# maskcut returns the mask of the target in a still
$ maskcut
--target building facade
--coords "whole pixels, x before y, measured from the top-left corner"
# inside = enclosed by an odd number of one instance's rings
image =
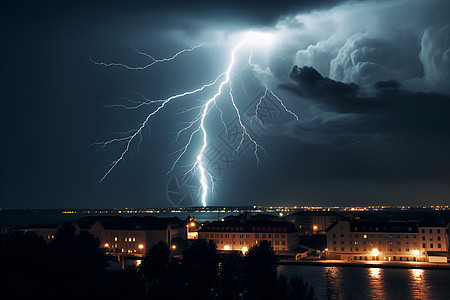
[[[352,221],[338,221],[327,229],[327,257],[330,258],[348,260],[371,260],[394,261],[432,261],[432,257],[445,257],[445,263],[447,260],[448,246],[448,238],[445,226],[439,225],[428,226],[412,222],[374,222]],[[439,261],[444,262],[444,258]]]
[[[113,254],[123,254],[139,256],[144,256],[151,247],[161,241],[170,244],[173,238],[187,239],[187,229],[184,221],[176,217],[170,218],[159,218],[150,216],[142,217],[98,216],[100,217],[85,217],[66,224],[74,227],[76,234],[82,230],[86,230],[100,240],[100,246],[107,252]],[[27,232],[33,232],[47,240],[53,239],[58,231],[64,224],[62,222],[56,225],[32,226],[19,230]]]
[[[217,250],[232,250],[246,252],[253,246],[264,240],[269,242],[275,251],[290,251],[298,248],[298,232],[293,224],[285,221],[259,220],[244,220],[236,218],[220,221],[216,221],[204,226],[199,230],[198,235],[199,239],[203,239],[214,242],[217,246]]]

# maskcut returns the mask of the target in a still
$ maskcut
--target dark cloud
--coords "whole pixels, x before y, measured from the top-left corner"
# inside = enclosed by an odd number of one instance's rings
[[[449,51],[448,1],[337,1],[237,1],[51,1],[2,1],[0,11],[1,55],[4,59],[1,71],[3,141],[0,207],[99,207],[128,206],[142,207],[167,205],[167,171],[173,160],[166,154],[175,150],[172,132],[182,125],[175,113],[200,99],[189,99],[178,107],[168,107],[166,114],[152,120],[151,134],[145,134],[139,150],[135,146],[125,161],[101,184],[97,184],[109,160],[118,157],[119,147],[97,153],[89,144],[109,138],[116,132],[132,129],[145,117],[146,111],[132,112],[105,108],[103,104],[119,104],[122,97],[134,97],[138,91],[149,97],[165,97],[209,81],[223,70],[229,56],[227,37],[250,28],[272,31],[278,38],[270,65],[252,78],[254,85],[267,77],[274,87],[281,81],[283,99],[300,117],[298,123],[288,116],[289,125],[272,124],[260,138],[269,155],[258,168],[254,156],[242,157],[218,183],[216,196],[211,198],[211,204],[252,204],[295,203],[344,204],[351,198],[356,203],[367,194],[373,195],[372,199],[394,199],[397,192],[408,203],[422,203],[431,188],[438,201],[447,201],[450,190],[443,188],[449,177],[449,97],[441,93],[448,93]],[[215,34],[227,44],[222,47],[205,46],[164,66],[157,66],[149,72],[137,72],[94,66],[89,59],[141,64],[145,58],[136,54],[130,44],[159,57],[164,57],[186,47],[215,40]],[[294,69],[288,77],[294,63],[303,66]]]
[[[322,159],[326,160],[327,171],[323,174],[332,173],[339,178],[362,178],[389,182],[408,180],[450,178],[450,159],[446,153],[450,151],[450,121],[447,114],[450,109],[450,96],[434,93],[418,93],[405,90],[396,81],[378,82],[374,86],[377,92],[375,96],[362,96],[357,93],[359,87],[354,84],[346,84],[322,77],[317,71],[310,67],[295,67],[291,74],[293,83],[284,87],[300,96],[312,105],[319,105],[323,112],[305,120],[301,120],[290,128],[289,135],[299,141],[302,146],[311,147],[318,153],[328,153],[333,159],[329,160],[325,154]],[[346,162],[346,168],[337,167],[336,162]]]

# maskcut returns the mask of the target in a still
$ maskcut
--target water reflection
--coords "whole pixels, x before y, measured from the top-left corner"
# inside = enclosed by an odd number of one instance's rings
[[[379,279],[381,278],[380,270],[382,269],[378,268],[369,268],[369,275],[374,278]]]
[[[339,267],[296,265],[281,265],[278,272],[287,276],[296,275],[302,278],[314,287],[314,291],[318,299],[334,299],[338,300],[357,299],[444,299],[450,299],[450,293],[449,270],[427,270],[419,269],[375,268]]]
[[[426,299],[430,298],[430,294],[429,285],[426,280],[425,271],[422,269],[411,269],[409,270],[409,274],[411,285],[411,290],[414,297],[414,298],[419,299]]]
[[[376,268],[370,268],[366,271],[368,271],[369,287],[370,292],[371,290],[370,296],[368,295],[371,299],[385,299],[386,297],[384,287],[384,280],[383,275],[384,269]]]

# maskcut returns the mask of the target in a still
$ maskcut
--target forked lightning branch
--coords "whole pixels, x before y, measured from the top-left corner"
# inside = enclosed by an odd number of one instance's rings
[[[115,138],[102,142],[93,143],[103,148],[117,143],[122,145],[123,149],[118,157],[112,161],[100,182],[104,181],[117,165],[124,160],[133,143],[140,143],[144,128],[149,125],[152,119],[163,112],[165,107],[175,102],[182,101],[188,96],[195,95],[206,92],[213,94],[210,98],[203,101],[201,105],[192,105],[190,109],[198,111],[197,115],[188,122],[177,134],[177,138],[183,134],[187,134],[187,142],[176,151],[176,156],[168,173],[171,173],[189,151],[192,151],[194,141],[199,139],[201,143],[196,153],[195,158],[189,165],[185,175],[191,174],[199,178],[200,186],[199,195],[204,207],[207,203],[207,198],[214,189],[214,178],[210,171],[205,163],[205,151],[208,145],[210,132],[207,127],[206,122],[213,108],[219,111],[222,125],[226,127],[223,117],[223,113],[218,102],[229,101],[241,130],[239,142],[234,150],[237,154],[246,142],[250,142],[253,146],[253,151],[258,164],[260,160],[260,152],[266,152],[252,135],[250,131],[244,123],[242,114],[238,104],[239,100],[233,92],[233,75],[241,69],[236,66],[238,56],[247,55],[246,61],[252,72],[259,73],[263,72],[260,66],[252,62],[252,44],[272,38],[270,33],[249,31],[237,41],[230,54],[228,67],[210,82],[191,90],[162,99],[147,100],[131,105],[117,105],[127,109],[138,109],[144,107],[151,107],[150,111],[145,118],[135,130],[130,131],[120,138]],[[203,46],[203,44],[191,48],[182,50],[169,58],[157,59],[146,53],[136,50],[139,54],[151,59],[148,64],[136,67],[121,63],[109,63],[92,61],[96,64],[107,67],[120,67],[132,70],[143,70],[151,67],[156,64],[171,62],[179,56]],[[266,91],[255,106],[255,112],[251,119],[259,122],[259,106],[265,95],[269,93],[278,101],[282,108],[294,118],[298,120],[298,116],[287,107],[280,98],[267,86],[266,82],[261,82],[261,85]]]

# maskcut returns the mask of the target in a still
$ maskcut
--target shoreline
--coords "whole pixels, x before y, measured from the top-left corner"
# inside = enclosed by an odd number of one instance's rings
[[[427,269],[446,270],[450,270],[450,263],[440,263],[418,262],[386,262],[382,261],[366,262],[353,262],[337,260],[296,260],[298,261],[290,260],[280,260],[279,265],[293,265],[320,266],[342,267],[377,268],[388,268],[411,269]]]

